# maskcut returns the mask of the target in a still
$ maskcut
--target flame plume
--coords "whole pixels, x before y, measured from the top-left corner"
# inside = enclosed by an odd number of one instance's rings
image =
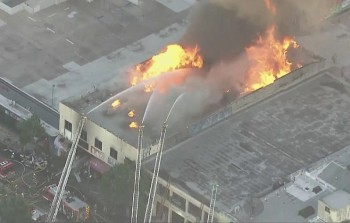
[[[131,79],[131,85],[135,85],[143,81],[149,80],[162,74],[166,72],[173,71],[179,69],[188,67],[199,68],[203,67],[203,59],[199,54],[199,50],[197,47],[193,48],[185,48],[176,44],[168,45],[164,50],[164,51],[154,56],[149,60],[144,63],[140,64],[136,66],[134,74]],[[145,91],[149,92],[153,90],[155,86],[155,82],[145,85]]]
[[[272,2],[272,0],[264,0],[264,2],[266,6],[272,13],[272,14],[276,14],[276,7]]]
[[[246,52],[250,63],[250,67],[247,75],[246,92],[248,92],[256,90],[272,83],[277,79],[291,72],[292,63],[288,61],[286,53],[291,48],[297,48],[298,46],[295,40],[290,37],[285,37],[280,43],[275,37],[275,27],[271,26],[267,31],[264,36],[260,36],[256,43],[252,46],[246,48]]]

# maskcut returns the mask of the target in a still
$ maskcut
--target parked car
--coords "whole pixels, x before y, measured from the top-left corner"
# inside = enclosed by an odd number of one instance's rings
[[[32,214],[32,218],[33,222],[38,223],[44,223],[47,217],[47,213],[46,215],[43,211],[38,210],[37,208],[33,208],[31,212]]]

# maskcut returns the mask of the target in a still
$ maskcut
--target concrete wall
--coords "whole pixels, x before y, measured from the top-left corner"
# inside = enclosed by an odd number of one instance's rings
[[[153,216],[157,215],[156,208],[157,202],[165,206],[164,210],[168,211],[167,217],[168,216],[167,222],[172,222],[172,212],[174,212],[181,216],[185,219],[185,222],[206,222],[207,213],[209,212],[209,204],[204,204],[190,196],[184,191],[163,179],[158,178],[158,184],[160,184],[166,188],[168,188],[170,193],[170,198],[175,193],[180,196],[186,200],[185,210],[183,210],[171,202],[170,199],[164,199],[163,195],[157,194],[155,198],[154,206],[153,211],[154,209]],[[215,212],[214,218],[214,222],[231,222],[231,219],[221,213]],[[195,216],[189,213],[189,203],[195,206],[201,210],[200,219],[198,219],[198,216]]]
[[[347,206],[343,208],[338,210],[330,208],[330,213],[326,212],[324,208],[328,207],[323,201],[319,200],[318,203],[318,207],[317,214],[319,218],[325,222],[341,222],[350,219],[350,205],[347,205]]]
[[[111,133],[102,127],[93,122],[88,119],[83,129],[87,132],[87,142],[89,147],[88,152],[92,154],[96,157],[111,165],[118,163],[123,163],[125,158],[132,160],[136,160],[137,153],[136,149],[127,143]],[[80,114],[75,111],[64,104],[60,103],[59,105],[60,117],[59,130],[60,134],[67,138],[71,140],[77,129],[81,116]],[[110,147],[112,147],[118,152],[118,156],[116,161],[110,155]],[[67,131],[64,127],[65,119],[72,124],[72,132]],[[102,143],[102,151],[94,147],[95,142],[95,138],[99,139]]]

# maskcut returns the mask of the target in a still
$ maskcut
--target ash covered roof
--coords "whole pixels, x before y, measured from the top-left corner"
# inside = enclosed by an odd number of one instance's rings
[[[217,197],[217,208],[222,212],[232,213],[235,204],[249,196],[258,197],[271,191],[273,183],[300,169],[305,168],[315,162],[341,149],[350,144],[350,126],[348,122],[350,118],[350,87],[336,79],[333,70],[327,70],[297,85],[233,115],[224,121],[175,147],[164,151],[161,168],[161,173],[171,176],[171,182],[186,191],[197,199],[210,201],[211,185],[215,183],[219,184],[219,189]],[[154,159],[145,163],[145,169],[152,170]]]

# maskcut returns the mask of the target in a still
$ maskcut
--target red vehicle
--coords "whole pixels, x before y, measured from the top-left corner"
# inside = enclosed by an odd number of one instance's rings
[[[76,222],[80,222],[88,220],[90,213],[90,208],[88,204],[81,200],[77,197],[70,194],[70,192],[64,191],[64,192],[61,203],[59,209],[59,211],[65,215],[68,218]],[[43,193],[43,198],[51,202],[52,202],[57,191],[57,184],[46,186]]]
[[[5,178],[7,177],[9,173],[15,172],[14,169],[14,163],[9,160],[3,159],[5,158],[0,157],[0,178]]]

